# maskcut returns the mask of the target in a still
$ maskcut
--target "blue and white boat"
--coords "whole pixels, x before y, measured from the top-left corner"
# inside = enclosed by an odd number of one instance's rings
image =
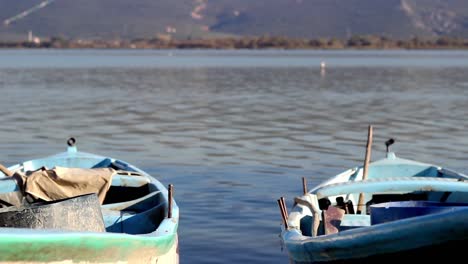
[[[377,263],[384,260],[405,260],[409,257],[413,257],[417,260],[446,260],[458,256],[464,257],[462,249],[468,244],[468,176],[439,166],[400,158],[391,152],[387,152],[387,156],[369,164],[367,178],[363,180],[363,166],[356,167],[343,172],[320,184],[303,195],[294,199],[294,206],[282,226],[281,238],[292,263]],[[363,197],[363,203],[359,205],[359,196]]]
[[[78,151],[75,144],[75,140],[71,137],[67,151],[58,154],[18,163],[7,168],[1,165],[0,181],[0,263],[179,263],[178,238],[179,209],[172,197],[172,184],[167,188],[156,179],[140,169],[124,161],[109,157]]]

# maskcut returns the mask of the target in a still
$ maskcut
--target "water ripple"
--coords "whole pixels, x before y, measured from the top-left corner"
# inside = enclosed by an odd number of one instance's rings
[[[8,165],[18,161],[63,151],[66,138],[76,136],[80,150],[117,157],[136,164],[158,175],[164,183],[175,183],[177,200],[182,212],[180,229],[181,257],[184,263],[220,263],[220,259],[211,259],[212,250],[215,246],[223,263],[247,262],[252,263],[287,262],[286,254],[280,250],[278,236],[280,220],[275,199],[284,194],[290,199],[301,192],[301,176],[307,176],[311,185],[350,167],[363,164],[368,124],[374,124],[374,141],[372,159],[383,157],[385,150],[384,141],[393,136],[397,142],[392,148],[399,156],[437,164],[466,171],[466,160],[468,156],[468,100],[467,53],[376,53],[252,52],[176,53],[181,62],[189,65],[153,63],[150,59],[167,60],[159,51],[112,53],[102,56],[98,51],[48,52],[38,51],[30,67],[15,63],[15,59],[24,59],[31,50],[10,55],[0,52],[0,122],[4,125],[0,132],[0,161]],[[40,61],[55,56],[71,59],[82,54],[81,64],[49,65],[41,66]],[[325,75],[320,74],[317,64],[328,56],[331,65]],[[195,65],[200,57],[206,65]],[[240,55],[232,65],[228,61]],[[264,61],[257,64],[250,57]],[[123,63],[126,59],[138,66]],[[292,64],[284,65],[290,59]]]

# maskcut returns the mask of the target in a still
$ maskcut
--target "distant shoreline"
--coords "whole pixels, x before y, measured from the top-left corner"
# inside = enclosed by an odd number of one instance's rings
[[[230,50],[243,49],[286,49],[291,50],[300,49],[321,50],[325,49],[330,50],[354,50],[358,49],[365,50],[403,50],[407,49],[418,50],[424,49],[439,50],[468,50],[468,39],[464,39],[447,37],[431,38],[432,39],[414,37],[406,40],[395,40],[384,37],[368,36],[357,36],[344,40],[333,38],[328,39],[324,38],[314,39],[298,39],[282,37],[273,37],[263,36],[261,37],[229,38],[176,40],[162,37],[147,39],[121,40],[70,40],[54,37],[47,40],[40,40],[36,39],[29,41],[0,41],[0,49],[23,49],[27,48],[36,49],[108,49],[226,49]]]

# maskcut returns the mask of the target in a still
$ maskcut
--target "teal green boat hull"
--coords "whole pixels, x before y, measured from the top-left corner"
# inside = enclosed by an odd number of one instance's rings
[[[0,262],[20,262],[51,263],[63,261],[71,261],[76,264],[81,262],[90,263],[178,263],[177,253],[178,241],[176,233],[164,236],[151,237],[117,234],[59,232],[55,233],[50,231],[35,232],[25,229],[24,232],[0,230]],[[163,259],[171,261],[166,262]]]

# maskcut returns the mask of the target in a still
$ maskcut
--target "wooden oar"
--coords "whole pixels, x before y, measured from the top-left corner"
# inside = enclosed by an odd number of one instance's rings
[[[280,197],[284,212],[285,212],[286,218],[287,219],[288,217],[288,213],[286,204],[285,199],[284,197]]]
[[[308,192],[307,187],[307,181],[305,177],[302,177],[303,193],[305,196]]]
[[[4,173],[6,176],[11,176],[9,177],[13,176],[13,173],[7,168],[1,164],[0,165],[0,171]]]
[[[172,207],[173,191],[173,184],[169,184],[168,187],[168,213],[167,217],[170,218],[172,218]]]
[[[284,199],[282,196],[281,198],[277,200],[280,210],[281,215],[284,225],[285,229],[288,229],[288,224],[287,219],[288,217],[286,212],[285,209],[286,208],[284,204],[283,203]]]
[[[362,180],[366,180],[367,178],[369,162],[370,162],[371,150],[372,141],[373,135],[373,129],[372,125],[369,125],[368,130],[368,134],[366,152],[364,164]],[[362,207],[364,203],[364,193],[360,193],[359,197],[357,210],[357,214],[360,214],[362,210]]]

